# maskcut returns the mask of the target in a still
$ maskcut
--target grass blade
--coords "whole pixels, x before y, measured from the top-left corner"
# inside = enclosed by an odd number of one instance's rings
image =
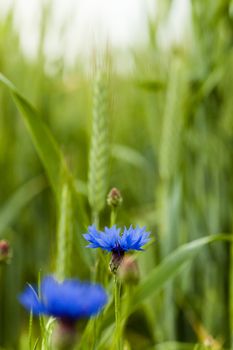
[[[194,258],[201,248],[216,241],[222,241],[231,240],[231,237],[228,235],[220,235],[213,235],[199,239],[183,245],[172,253],[160,263],[157,267],[153,269],[150,273],[135,290],[134,294],[132,295],[129,313],[133,312],[138,306],[148,298],[152,296],[157,292],[169,281],[176,276],[185,265]]]
[[[0,80],[5,86],[9,88],[13,96],[14,101],[22,116],[31,137],[34,145],[41,160],[45,168],[51,185],[58,201],[60,196],[60,187],[61,175],[67,173],[67,168],[63,157],[56,142],[48,128],[38,116],[36,111],[28,101],[22,96],[11,82],[4,76],[0,73]]]
[[[40,175],[32,179],[25,184],[19,187],[11,196],[6,202],[2,208],[0,208],[0,236],[5,229],[11,224],[20,212],[22,208],[26,206],[30,201],[46,187],[46,182],[43,176]]]
[[[73,248],[74,244],[72,214],[72,202],[70,190],[68,185],[65,182],[62,189],[62,193],[60,206],[59,221],[57,236],[57,248],[56,271],[56,275],[59,280],[63,280],[71,275],[71,264],[73,256]]]

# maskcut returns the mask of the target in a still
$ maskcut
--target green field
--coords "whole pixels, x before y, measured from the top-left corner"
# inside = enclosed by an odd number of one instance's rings
[[[108,304],[97,318],[80,320],[77,325],[78,337],[74,349],[119,350],[233,350],[233,98],[233,0],[190,0],[191,16],[189,30],[182,41],[172,43],[165,48],[160,42],[158,34],[169,16],[172,0],[159,0],[158,16],[148,16],[148,41],[122,53],[110,46],[103,52],[94,51],[92,59],[76,58],[75,65],[67,66],[62,55],[49,64],[43,49],[51,13],[44,7],[40,31],[38,52],[35,59],[29,59],[21,48],[19,36],[13,24],[14,8],[0,22],[0,240],[8,240],[10,247],[10,261],[0,262],[0,350],[51,349],[50,339],[53,335],[56,322],[49,326],[50,317],[33,317],[19,304],[18,297],[27,283],[37,284],[38,280],[51,273],[61,280],[71,277],[92,281],[96,280],[105,286],[109,297]],[[129,285],[123,280],[117,305],[121,326],[116,330],[114,311],[114,279],[108,268],[110,255],[97,250],[85,248],[87,243],[82,235],[93,222],[100,230],[114,222],[120,227],[134,225],[145,226],[152,238],[143,252],[132,252],[139,266],[139,280],[136,285]],[[115,214],[106,203],[107,195],[114,186],[121,191],[123,201]]]

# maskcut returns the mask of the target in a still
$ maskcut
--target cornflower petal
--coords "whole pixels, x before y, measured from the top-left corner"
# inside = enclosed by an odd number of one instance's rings
[[[128,250],[143,250],[142,247],[151,239],[147,237],[149,237],[150,233],[145,231],[145,227],[141,228],[138,227],[138,226],[134,229],[131,225],[128,230],[125,227],[123,234],[121,238],[121,245],[123,249]]]
[[[18,298],[21,304],[29,311],[36,315],[38,315],[44,312],[44,308],[38,297],[37,293],[31,285],[28,285],[25,289],[19,296],[19,298]]]

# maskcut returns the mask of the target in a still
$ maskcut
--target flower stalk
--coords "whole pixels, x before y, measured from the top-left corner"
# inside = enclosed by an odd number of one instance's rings
[[[116,275],[115,274],[114,278],[115,300],[115,335],[116,349],[118,350],[122,350],[122,336],[121,317],[121,295],[120,297],[121,289],[121,284]]]
[[[110,268],[114,276],[115,316],[115,329],[114,346],[114,350],[122,350],[123,328],[124,323],[122,318],[121,291],[121,283],[117,275],[117,271],[122,262],[124,258],[125,252],[136,250],[141,251],[143,246],[150,241],[150,232],[146,231],[145,227],[141,228],[137,225],[135,228],[131,226],[127,229],[125,226],[123,230],[115,225],[109,228],[105,227],[104,231],[99,231],[94,224],[88,227],[88,231],[83,235],[85,239],[89,242],[88,248],[100,248],[109,252],[113,255],[112,256],[110,264]],[[115,216],[112,216],[111,220],[115,223]]]

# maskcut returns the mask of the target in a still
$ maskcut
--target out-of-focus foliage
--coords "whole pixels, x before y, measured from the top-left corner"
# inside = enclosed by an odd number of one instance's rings
[[[113,68],[110,74],[110,153],[108,183],[109,188],[116,186],[120,189],[124,199],[118,218],[120,225],[136,224],[145,225],[154,233],[156,243],[150,246],[146,253],[138,256],[142,276],[146,276],[158,263],[182,244],[217,233],[231,234],[233,229],[233,5],[231,0],[191,0],[190,31],[183,42],[172,44],[166,49],[161,48],[157,34],[168,16],[172,2],[160,0],[161,10],[155,18],[148,20],[149,41],[144,47],[133,52],[133,73],[119,73],[114,68],[114,53],[110,54]],[[7,349],[25,348],[27,320],[16,299],[26,281],[36,281],[40,270],[44,274],[53,270],[55,263],[55,237],[60,216],[52,190],[50,176],[46,176],[45,170],[21,117],[12,101],[8,90],[0,86],[0,238],[9,239],[14,253],[10,265],[0,266],[0,346]],[[126,334],[132,349],[206,349],[191,344],[200,342],[215,349],[229,348],[233,341],[233,254],[227,243],[220,243],[202,250],[192,264],[188,265],[174,281],[167,284],[160,293],[146,301],[145,307],[131,316],[128,322]],[[74,233],[78,238],[92,218],[91,210],[87,198],[88,162],[91,132],[92,94],[93,82],[84,65],[78,58],[75,66],[66,68],[61,59],[54,64],[52,73],[48,70],[42,48],[46,30],[42,27],[38,56],[32,62],[24,56],[19,44],[19,38],[13,27],[11,11],[8,16],[0,21],[0,71],[16,85],[22,95],[35,106],[41,119],[48,127],[60,147],[72,176],[72,189],[78,199],[74,204]],[[84,265],[80,267],[79,254],[74,255],[75,262],[72,274],[84,278],[89,278],[88,262],[94,257],[83,256]],[[109,223],[109,211],[106,207],[100,214],[100,227]],[[87,223],[81,215],[79,199],[87,216]],[[86,245],[79,239],[76,244]],[[73,247],[76,253],[81,247]]]

